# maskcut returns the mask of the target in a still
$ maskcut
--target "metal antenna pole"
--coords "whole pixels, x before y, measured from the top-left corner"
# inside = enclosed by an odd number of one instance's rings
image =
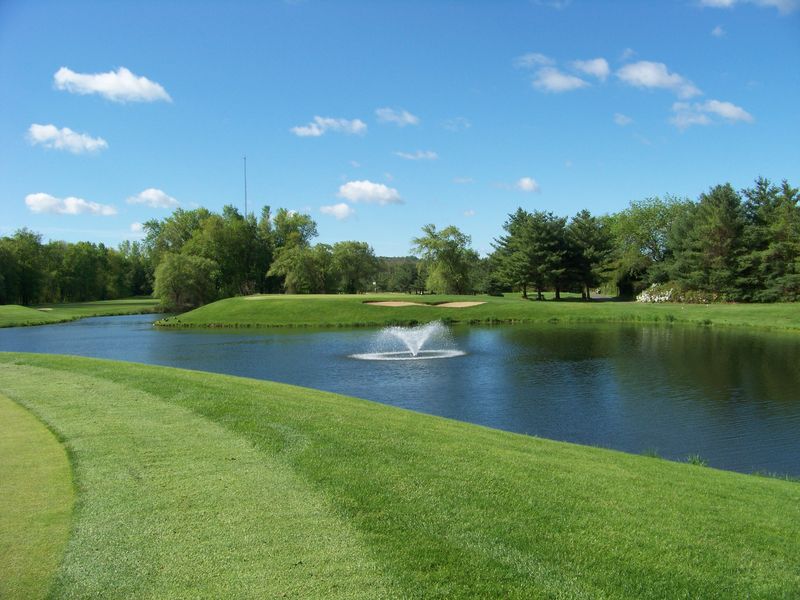
[[[247,200],[247,177],[246,160],[246,156],[247,155],[243,156],[244,166],[244,192],[245,214],[245,219],[248,213]]]

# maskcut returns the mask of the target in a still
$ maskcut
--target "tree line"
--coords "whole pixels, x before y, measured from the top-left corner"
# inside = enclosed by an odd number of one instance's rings
[[[0,239],[0,303],[27,304],[105,299],[154,294],[166,308],[181,310],[226,297],[256,293],[356,293],[368,291],[431,292],[456,294],[517,292],[540,299],[549,291],[558,299],[566,291],[588,298],[599,288],[628,298],[653,285],[678,289],[686,300],[766,302],[800,300],[800,194],[784,180],[779,186],[759,177],[752,187],[736,192],[729,184],[715,186],[694,201],[669,196],[636,201],[618,213],[596,216],[584,209],[569,219],[546,211],[518,209],[507,217],[489,255],[481,258],[471,246],[471,238],[455,227],[423,226],[407,257],[377,257],[367,242],[312,243],[319,231],[311,216],[281,208],[274,213],[266,206],[258,217],[227,206],[218,214],[203,208],[191,210],[177,209],[169,217],[144,223],[144,240],[124,243],[116,249],[93,243],[42,242],[41,236],[26,229]]]

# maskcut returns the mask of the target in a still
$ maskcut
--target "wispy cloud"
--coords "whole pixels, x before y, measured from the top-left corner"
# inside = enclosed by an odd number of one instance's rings
[[[420,121],[419,117],[403,109],[395,109],[387,107],[376,109],[375,113],[379,122],[386,123],[393,123],[400,127],[404,127],[408,125],[418,125]]]
[[[628,116],[621,113],[615,113],[613,117],[614,123],[619,126],[623,127],[628,125],[632,123],[633,119]]]
[[[713,8],[724,8],[729,9],[740,4],[752,4],[760,7],[777,9],[780,14],[786,15],[795,11],[800,5],[800,0],[698,0],[701,6]]]
[[[673,116],[670,120],[672,124],[682,130],[694,125],[711,125],[714,121],[714,117],[718,117],[728,123],[743,122],[750,123],[754,121],[754,117],[744,109],[732,103],[712,99],[702,103],[695,103],[677,102],[672,105]]]
[[[57,89],[83,95],[98,94],[114,102],[137,102],[172,101],[171,97],[161,85],[142,76],[137,76],[125,67],[121,67],[116,70],[102,73],[89,74],[77,73],[66,67],[61,67],[54,75],[54,84]]]
[[[608,62],[603,58],[595,58],[588,60],[579,60],[573,61],[572,66],[579,71],[588,75],[594,76],[604,82],[610,73],[610,68]]]
[[[544,66],[551,66],[556,62],[551,58],[541,53],[530,52],[517,57],[514,59],[513,64],[518,68],[534,68]]]
[[[338,220],[346,220],[357,212],[349,205],[345,203],[336,203],[338,204],[321,206],[319,211],[323,214],[331,216]]]
[[[456,177],[453,179],[453,183],[460,185],[466,185],[474,183],[474,178],[470,177]]]
[[[87,152],[95,152],[108,148],[108,143],[101,137],[94,138],[84,133],[78,133],[68,128],[59,128],[51,124],[45,125],[33,124],[29,127],[27,135],[29,142],[33,145],[40,145],[49,148],[68,151],[75,154]]]
[[[723,37],[727,34],[725,30],[721,25],[718,25],[711,30],[711,35],[718,38]]]
[[[349,181],[340,187],[337,196],[353,203],[360,203],[386,205],[389,204],[402,204],[403,201],[398,191],[383,184],[374,182],[367,180]]]
[[[671,91],[682,98],[689,98],[701,94],[700,90],[690,81],[678,74],[670,72],[665,64],[651,61],[641,61],[625,65],[618,70],[616,74],[619,79],[632,87],[665,89]]]
[[[442,127],[447,130],[453,132],[458,132],[463,131],[470,128],[472,124],[469,120],[463,117],[454,117],[446,120],[442,123]]]
[[[299,137],[320,137],[329,131],[339,133],[363,135],[367,130],[367,124],[359,119],[347,120],[349,119],[314,116],[313,120],[306,125],[293,127],[289,130]]]
[[[438,154],[436,152],[428,150],[428,151],[417,150],[417,151],[413,153],[398,151],[394,154],[406,160],[435,160],[439,158]]]
[[[535,192],[540,192],[541,190],[539,183],[534,179],[530,177],[521,177],[515,184],[515,188],[521,191],[530,193]]]
[[[144,228],[143,224],[139,222],[133,222],[130,226],[130,232],[136,234],[143,234]]]
[[[140,204],[155,208],[164,208],[169,209],[179,206],[179,202],[175,198],[170,196],[160,189],[154,188],[147,188],[138,194],[127,198],[127,204]]]
[[[578,89],[589,86],[589,83],[578,77],[564,73],[553,67],[545,67],[538,71],[532,83],[533,87],[539,90],[552,93],[559,93]]]
[[[25,203],[31,212],[42,214],[75,215],[88,214],[102,216],[112,216],[118,213],[115,207],[85,200],[77,197],[69,197],[61,199],[45,193],[28,194],[25,198]]]
[[[467,209],[469,210],[464,211],[463,215],[466,217],[471,217],[475,216],[476,212],[476,211],[472,209]]]

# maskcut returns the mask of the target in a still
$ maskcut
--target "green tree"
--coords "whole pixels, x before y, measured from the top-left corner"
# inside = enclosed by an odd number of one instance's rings
[[[449,226],[437,232],[435,225],[429,224],[422,228],[424,236],[412,239],[413,247],[412,252],[422,258],[423,265],[427,270],[426,287],[437,293],[448,293],[463,294],[472,291],[469,276],[471,267],[478,259],[477,253],[469,247],[472,239],[454,226]]]
[[[687,217],[687,213],[691,212],[694,205],[690,200],[667,196],[663,199],[657,197],[631,202],[628,208],[609,217],[607,222],[613,239],[614,253],[614,268],[616,272],[616,282],[621,296],[632,296],[649,284],[665,281],[667,277],[665,266],[671,252],[669,242],[670,232],[678,219]]]
[[[592,216],[588,210],[582,210],[571,220],[567,228],[567,235],[571,248],[571,265],[574,276],[581,285],[583,297],[587,300],[591,298],[591,289],[603,282],[607,274],[609,262],[613,249],[611,234],[605,221]]]
[[[730,184],[714,186],[708,193],[702,193],[695,208],[685,213],[675,224],[670,233],[670,245],[673,256],[668,268],[671,279],[681,284],[685,289],[697,290],[732,298],[737,297],[737,282],[742,251],[742,233],[744,225],[743,210],[740,197]]]
[[[162,258],[155,272],[154,295],[160,299],[162,305],[169,310],[183,310],[200,306],[215,299],[216,295],[215,281],[217,276],[218,265],[212,260],[198,256],[183,254],[167,253]]]
[[[350,241],[344,241],[333,244],[332,251],[333,266],[339,275],[340,280],[339,289],[349,294],[365,291],[370,288],[378,269],[378,262],[371,247],[366,242]]]

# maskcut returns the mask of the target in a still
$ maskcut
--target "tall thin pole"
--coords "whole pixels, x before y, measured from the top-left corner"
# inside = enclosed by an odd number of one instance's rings
[[[246,160],[246,156],[247,155],[243,156],[244,166],[244,193],[245,215],[245,219],[248,213],[247,200],[247,177]]]

